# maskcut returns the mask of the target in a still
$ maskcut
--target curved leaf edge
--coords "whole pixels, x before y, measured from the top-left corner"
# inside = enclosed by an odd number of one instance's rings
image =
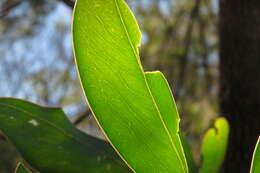
[[[252,160],[250,169],[250,173],[258,173],[256,172],[255,172],[255,168],[256,164],[258,164],[259,167],[260,165],[259,161],[260,163],[260,136],[259,136],[254,150]],[[258,163],[255,163],[256,161],[256,157],[257,157],[259,158]]]

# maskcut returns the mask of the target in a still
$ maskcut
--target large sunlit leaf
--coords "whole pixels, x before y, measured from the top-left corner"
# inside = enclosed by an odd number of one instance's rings
[[[148,79],[143,70],[140,61],[138,53],[138,48],[141,38],[141,34],[135,19],[124,0],[77,0],[76,7],[74,12],[73,33],[74,47],[77,65],[82,84],[89,104],[94,114],[105,134],[121,156],[135,172],[178,173],[183,173],[188,172],[188,168],[178,134],[178,125],[179,119],[174,105],[168,93],[168,88],[164,86],[158,85],[156,89],[150,88],[148,83]],[[165,110],[164,104],[171,104],[172,110]]]
[[[214,128],[209,129],[205,135],[203,141],[201,152],[202,152],[202,159],[201,157],[202,162],[201,164],[200,173],[218,173],[224,160],[226,151],[229,133],[229,125],[226,119],[224,118],[219,118],[215,121],[214,125]]]
[[[116,172],[120,173],[127,172],[131,172],[116,154],[111,146],[106,142],[84,134],[73,126],[66,117],[60,108],[46,108],[21,100],[9,98],[0,98],[0,128],[4,133],[17,148],[27,162],[29,162],[32,167],[43,173],[56,173],[60,172],[65,173],[76,173],[91,172],[96,173]]]
[[[32,172],[28,170],[23,164],[19,163],[16,169],[15,173],[30,173]]]
[[[255,148],[252,160],[251,169],[250,173],[260,173],[260,137],[259,137]]]

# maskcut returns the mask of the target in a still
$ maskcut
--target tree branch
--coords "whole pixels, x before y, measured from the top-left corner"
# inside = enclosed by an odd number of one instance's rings
[[[17,0],[13,1],[8,2],[10,1],[8,1],[1,10],[0,17],[0,18],[4,17],[14,8],[20,5],[23,2],[20,0]],[[59,0],[62,2],[66,5],[70,7],[72,9],[74,8],[75,2],[72,0]]]
[[[9,0],[5,5],[4,3],[2,10],[1,8],[0,18],[4,17],[14,8],[20,5],[22,1],[20,0],[15,0],[17,1],[13,1],[9,2]]]
[[[61,0],[62,2],[68,6],[73,9],[75,4],[75,2],[71,0]]]
[[[184,41],[184,51],[182,57],[181,55],[180,64],[180,71],[178,77],[177,87],[176,98],[177,100],[179,97],[181,87],[182,89],[183,87],[186,76],[186,70],[188,63],[188,54],[191,46],[193,27],[194,27],[195,19],[198,17],[199,13],[199,9],[201,0],[196,0],[196,1],[190,15],[190,22],[188,25],[185,36]]]

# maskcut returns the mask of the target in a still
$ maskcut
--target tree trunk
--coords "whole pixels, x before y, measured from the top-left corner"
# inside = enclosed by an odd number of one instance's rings
[[[260,132],[260,0],[220,0],[220,26],[219,30],[220,36],[220,63],[219,67],[220,71],[220,90],[219,94],[220,104],[220,108],[222,115],[228,119],[231,127],[227,156],[223,168],[223,172],[228,173],[236,172],[237,173],[244,173],[249,172],[253,150]]]

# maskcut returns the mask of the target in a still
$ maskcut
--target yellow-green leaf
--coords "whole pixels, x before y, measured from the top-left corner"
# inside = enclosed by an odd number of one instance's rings
[[[219,118],[215,121],[214,126],[214,128],[209,129],[205,135],[203,141],[202,148],[201,152],[202,152],[201,160],[202,160],[200,171],[200,173],[218,173],[224,160],[228,141],[229,131],[229,125],[226,119],[224,118]]]
[[[155,101],[162,116],[162,119],[165,123],[166,128],[169,129],[169,134],[171,135],[171,139],[174,144],[174,147],[177,153],[177,158],[175,159],[178,159],[182,161],[182,165],[187,165],[186,161],[184,149],[183,150],[182,144],[179,133],[179,123],[180,119],[178,113],[177,108],[169,86],[167,81],[162,73],[158,71],[154,72],[146,72],[145,75],[146,78],[150,89]]]
[[[252,160],[251,169],[250,173],[260,173],[260,137],[259,137],[255,148]]]
[[[134,17],[124,0],[77,0],[74,13],[73,32],[74,48],[77,65],[81,81],[83,87],[89,104],[97,120],[107,137],[123,159],[126,161],[133,171],[140,173],[144,172],[155,173],[184,173],[188,172],[188,168],[182,148],[177,132],[179,119],[176,112],[160,110],[160,104],[165,104],[157,102],[154,94],[149,86],[148,81],[141,65],[138,53],[138,48],[141,38],[141,33]],[[160,88],[156,92],[168,93],[164,88]],[[166,100],[165,103],[170,103],[172,100]]]

